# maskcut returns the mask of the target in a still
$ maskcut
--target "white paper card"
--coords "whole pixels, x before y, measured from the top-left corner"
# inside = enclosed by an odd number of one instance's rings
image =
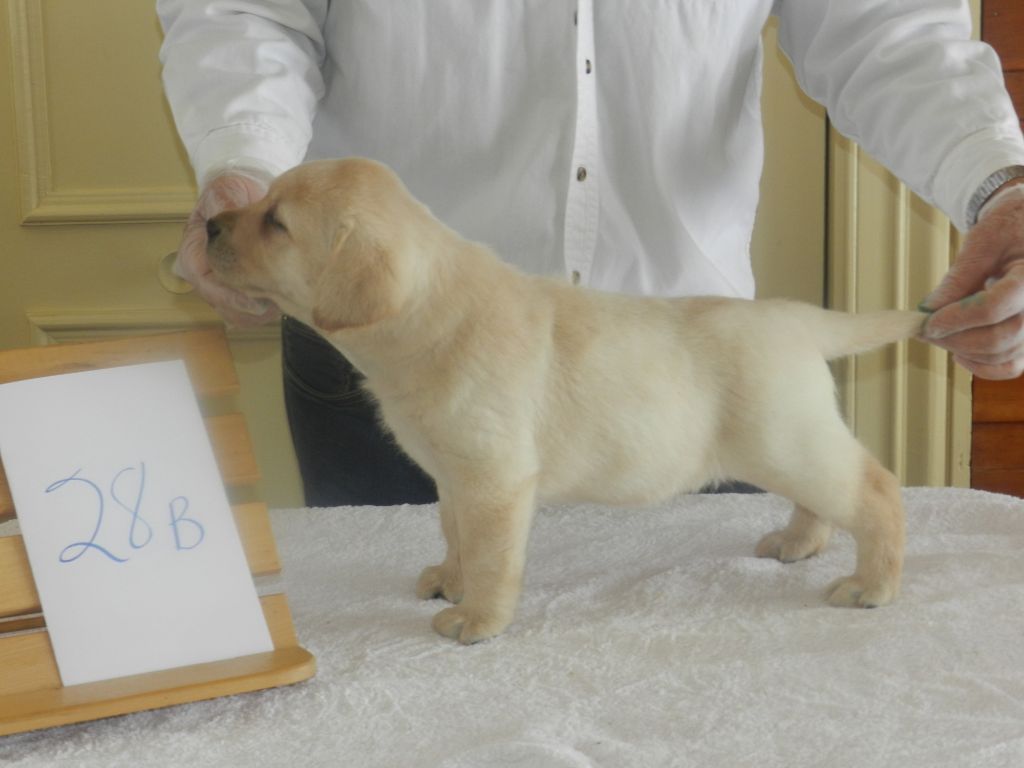
[[[66,686],[271,651],[273,646],[214,457],[184,364],[177,361],[81,372],[0,385],[0,456],[6,471],[63,684]]]

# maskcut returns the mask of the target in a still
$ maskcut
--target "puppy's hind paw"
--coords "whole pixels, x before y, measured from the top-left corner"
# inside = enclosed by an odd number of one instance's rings
[[[488,617],[460,606],[445,609],[434,616],[432,623],[434,630],[443,636],[456,640],[465,645],[473,644],[500,634],[506,627],[510,621]]]
[[[457,568],[444,565],[426,567],[419,577],[416,588],[417,597],[426,600],[441,597],[456,605],[462,600],[463,592],[462,578]]]
[[[827,590],[827,600],[830,605],[837,607],[849,607],[874,608],[891,603],[896,596],[899,587],[888,584],[880,584],[867,586],[856,576],[836,580]]]
[[[757,557],[776,559],[784,563],[791,563],[811,557],[823,549],[828,540],[815,537],[797,537],[792,535],[790,531],[785,529],[765,535],[756,546],[755,553]]]

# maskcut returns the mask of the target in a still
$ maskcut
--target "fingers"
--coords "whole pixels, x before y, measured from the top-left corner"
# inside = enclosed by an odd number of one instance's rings
[[[205,249],[188,251],[180,250],[175,265],[175,271],[195,286],[199,295],[209,304],[233,327],[252,327],[270,322],[281,316],[278,308],[270,301],[263,299],[256,299],[225,285],[218,280],[210,268],[205,253]]]
[[[936,310],[975,294],[984,289],[987,282],[1007,275],[1013,265],[1024,261],[1024,201],[1010,200],[998,205],[988,212],[968,234],[961,250],[952,266],[937,288],[922,303],[922,307]]]
[[[922,302],[922,308],[937,310],[976,294],[984,288],[987,280],[1001,272],[1006,246],[1002,241],[1003,233],[989,224],[980,224],[969,233],[960,252],[955,261],[936,289]]]
[[[1010,362],[994,365],[990,365],[976,362],[954,355],[954,361],[978,377],[990,380],[1006,380],[1018,378],[1024,371],[1024,359],[1018,359]]]
[[[965,258],[963,251],[955,264],[950,269],[933,292],[921,302],[920,309],[927,311],[939,310],[976,293],[984,288],[986,280],[990,275],[992,266],[977,259]]]
[[[267,300],[253,298],[220,283],[212,273],[199,277],[195,284],[197,292],[205,300],[230,324],[237,327],[250,327],[268,322],[279,317],[279,310],[273,303]]]
[[[1006,379],[1018,377],[1024,370],[1024,281],[1019,267],[1015,267],[1006,277],[996,281],[988,288],[935,312],[929,320],[922,334],[923,338],[953,353],[955,361],[976,375],[988,379]]]
[[[181,277],[196,287],[198,294],[214,308],[231,326],[250,327],[270,322],[280,316],[279,310],[271,302],[252,298],[221,283],[212,272],[206,255],[207,241],[206,220],[225,210],[246,206],[262,198],[266,194],[267,183],[252,176],[233,173],[216,177],[205,186],[186,224],[173,270]]]
[[[241,208],[259,200],[265,196],[268,185],[255,177],[238,173],[230,173],[215,177],[204,188],[197,203],[194,214],[198,214],[204,221],[225,210]]]
[[[1024,201],[1018,191],[994,200],[965,240],[962,250],[936,290],[922,303],[921,308],[932,313],[921,334],[922,338],[950,351],[956,362],[980,377],[992,379],[1016,378],[1024,371]]]
[[[228,326],[235,328],[253,328],[271,323],[280,319],[281,313],[277,306],[267,301],[268,308],[259,315],[246,312],[235,311],[223,305],[215,307]]]
[[[935,311],[928,320],[923,333],[924,338],[935,341],[972,329],[994,326],[1024,312],[1024,262],[1015,262],[1002,277],[990,283],[989,287],[966,296]]]
[[[962,279],[962,285],[977,286],[976,290],[936,310],[925,325],[922,337],[951,352],[956,362],[979,377],[996,380],[1016,378],[1024,371],[1024,262],[1018,258],[1003,261],[992,259],[987,270],[974,270],[976,258],[965,250],[942,285],[951,285]],[[1011,243],[1000,253],[1004,258],[1007,253],[1017,254],[1017,243]],[[968,263],[967,267],[958,275],[960,263]],[[968,280],[962,275],[972,275]],[[928,300],[933,300],[939,290]]]
[[[1017,318],[989,329],[974,329],[938,342],[937,345],[952,352],[956,361],[973,372],[988,378],[1011,378],[1019,375],[1024,368],[1024,336],[1019,331],[1024,322]],[[1005,326],[1014,326],[1009,331]]]

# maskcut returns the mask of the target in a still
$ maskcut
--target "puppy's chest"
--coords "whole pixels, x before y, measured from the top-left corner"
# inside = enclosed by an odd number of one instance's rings
[[[533,445],[532,430],[535,420],[531,407],[535,400],[528,392],[517,390],[514,394],[494,387],[472,386],[463,381],[461,385],[428,386],[425,381],[422,387],[400,394],[381,391],[378,396],[384,421],[405,451],[431,475],[451,466],[487,462],[512,453],[519,455]]]

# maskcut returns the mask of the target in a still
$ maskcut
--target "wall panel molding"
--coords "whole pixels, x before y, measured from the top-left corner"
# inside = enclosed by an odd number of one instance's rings
[[[58,188],[55,184],[50,119],[46,51],[47,42],[41,0],[8,0],[10,42],[14,67],[14,89],[22,223],[28,225],[184,221],[194,206],[195,193],[191,187]]]

